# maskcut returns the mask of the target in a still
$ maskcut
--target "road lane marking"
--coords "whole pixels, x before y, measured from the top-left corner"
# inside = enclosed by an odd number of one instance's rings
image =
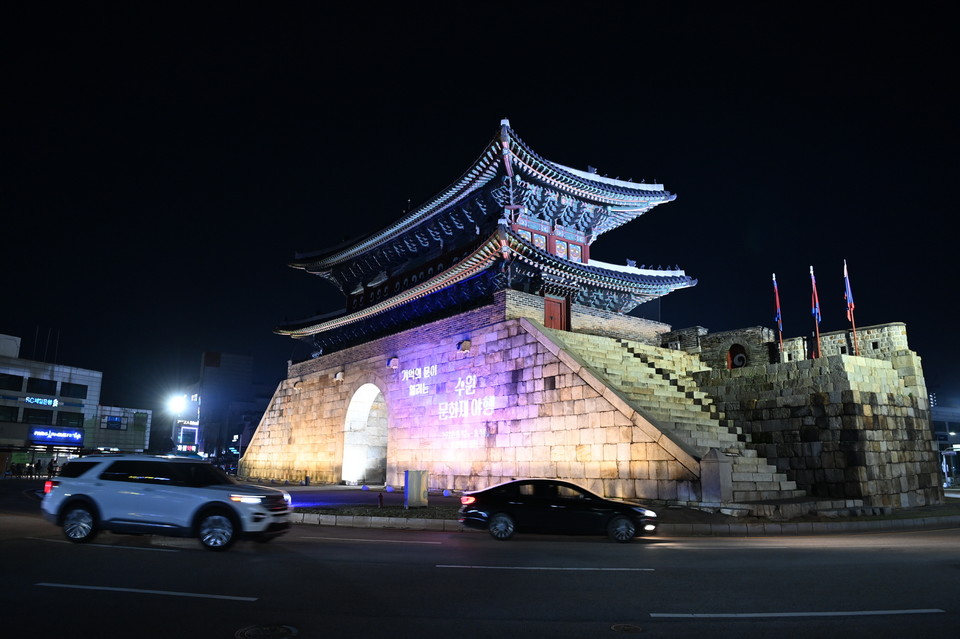
[[[697,545],[688,545],[681,542],[676,543],[667,542],[663,543],[657,543],[653,548],[659,550],[712,550],[725,550],[746,548],[751,551],[755,550],[776,549],[787,549],[808,550],[810,547],[781,545],[777,546],[752,546],[735,548],[735,544]]]
[[[463,565],[436,565],[435,568],[472,569],[512,570],[549,571],[624,571],[628,572],[637,571],[655,571],[651,568],[626,568],[618,567],[614,568],[594,567],[548,567],[506,566]]]
[[[163,552],[169,552],[176,553],[180,550],[157,548],[151,548],[132,546],[86,543],[82,546],[115,549],[127,549],[144,551]],[[42,541],[54,543],[77,545],[72,542],[64,540],[29,537],[25,537],[25,539]]]
[[[125,592],[143,594],[151,594],[169,596],[216,599],[253,602],[259,599],[255,597],[246,597],[185,592],[141,589],[83,585],[40,582],[35,586],[88,590],[96,590],[118,592]]]
[[[793,617],[829,617],[852,616],[894,615],[917,614],[936,614],[946,612],[941,609],[906,609],[902,610],[842,611],[820,612],[785,612],[763,613],[733,613],[725,614],[719,613],[715,614],[709,613],[649,613],[652,618],[715,618],[722,619],[745,618],[770,618]]]
[[[439,545],[443,542],[435,541],[417,541],[395,540],[370,539],[354,538],[341,538],[325,537],[305,536],[301,539],[306,539],[326,541],[348,541],[353,542],[376,543],[414,544],[425,545]]]

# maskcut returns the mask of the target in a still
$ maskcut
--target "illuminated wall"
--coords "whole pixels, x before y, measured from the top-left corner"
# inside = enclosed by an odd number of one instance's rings
[[[568,477],[607,495],[656,499],[696,499],[699,467],[692,450],[669,439],[552,341],[537,325],[522,318],[536,301],[514,291],[499,293],[496,304],[356,347],[291,366],[288,379],[280,385],[240,465],[241,474],[254,478],[331,483],[343,481],[370,452],[361,452],[356,442],[375,439],[381,418],[374,409],[365,420],[361,407],[374,392],[382,393],[388,431],[385,455],[386,483],[402,486],[404,470],[428,470],[430,488],[472,489],[519,476]],[[635,318],[620,319],[624,332],[633,321],[636,333],[648,339],[670,327]],[[517,300],[528,302],[525,312]]]
[[[425,470],[430,489],[471,490],[516,477],[567,478],[608,496],[714,507],[792,498],[791,508],[763,514],[793,517],[811,506],[827,511],[860,506],[903,507],[941,502],[937,460],[929,429],[922,374],[917,355],[905,349],[905,338],[891,341],[898,349],[884,359],[835,355],[814,360],[766,364],[769,331],[751,329],[712,336],[701,330],[671,333],[668,326],[626,316],[613,317],[602,331],[576,330],[585,315],[575,306],[572,315],[574,331],[554,331],[536,321],[542,298],[504,290],[492,305],[291,366],[240,463],[239,473],[249,478],[318,483],[363,483],[402,486],[405,470]],[[750,356],[742,368],[728,368],[731,340]],[[899,336],[902,326],[876,327],[871,339],[882,352],[885,335]]]

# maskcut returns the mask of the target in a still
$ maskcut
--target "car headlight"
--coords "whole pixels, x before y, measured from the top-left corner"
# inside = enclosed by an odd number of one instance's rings
[[[652,518],[656,518],[657,514],[653,511],[645,508],[639,507],[634,507],[634,511],[646,517]]]
[[[258,504],[262,503],[263,497],[256,495],[247,495],[233,494],[230,496],[230,500],[235,502],[247,504]]]

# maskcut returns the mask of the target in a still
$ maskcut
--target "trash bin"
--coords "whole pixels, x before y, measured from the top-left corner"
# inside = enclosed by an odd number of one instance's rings
[[[426,507],[428,503],[427,476],[427,471],[421,470],[405,470],[404,495],[404,508]]]

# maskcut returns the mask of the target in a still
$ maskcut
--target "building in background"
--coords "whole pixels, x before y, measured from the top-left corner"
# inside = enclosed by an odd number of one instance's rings
[[[5,470],[13,463],[36,463],[37,459],[62,458],[97,450],[108,451],[139,452],[146,449],[149,441],[152,415],[152,410],[104,406],[99,404],[103,374],[99,371],[20,358],[20,337],[0,335],[0,469]]]
[[[229,466],[241,455],[270,400],[272,387],[256,384],[253,380],[254,361],[252,357],[218,352],[203,352],[197,381],[185,388],[175,412],[173,435],[175,451],[184,454],[195,454],[215,460]]]
[[[931,407],[931,424],[936,442],[941,456],[941,468],[945,477],[945,487],[955,487],[960,481],[960,463],[958,463],[957,456],[960,451],[960,408],[936,406]]]

